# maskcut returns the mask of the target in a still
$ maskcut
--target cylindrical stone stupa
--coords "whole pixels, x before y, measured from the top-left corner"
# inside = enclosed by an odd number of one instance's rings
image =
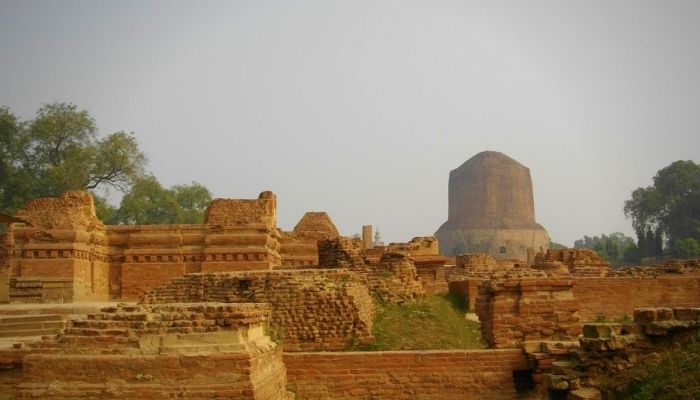
[[[448,219],[436,232],[441,251],[445,255],[450,256],[467,253],[487,253],[499,259],[527,259],[527,249],[532,248],[534,252],[547,249],[549,245],[549,236],[546,230],[535,221],[534,203],[532,183],[529,169],[506,155],[496,151],[485,151],[474,156],[450,173],[449,182],[449,204]]]

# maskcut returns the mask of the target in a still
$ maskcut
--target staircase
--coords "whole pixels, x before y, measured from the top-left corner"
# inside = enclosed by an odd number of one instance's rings
[[[66,317],[62,315],[52,314],[41,314],[37,315],[22,315],[0,316],[0,342],[16,342],[39,339],[43,336],[55,335],[61,333],[65,327],[66,323]]]

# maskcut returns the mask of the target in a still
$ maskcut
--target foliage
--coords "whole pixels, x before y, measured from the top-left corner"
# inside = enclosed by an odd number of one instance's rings
[[[658,358],[652,358],[646,362],[633,367],[628,373],[628,383],[616,391],[616,398],[632,400],[683,400],[700,399],[700,338],[697,337],[686,346],[679,346],[670,350]]]
[[[619,232],[614,232],[608,235],[602,234],[599,236],[595,236],[593,237],[585,236],[581,239],[575,241],[574,246],[576,248],[585,248],[594,250],[602,257],[611,262],[620,261],[624,259],[624,255],[630,247],[635,246],[634,239],[627,236]]]
[[[195,181],[190,185],[177,185],[169,189],[163,187],[154,176],[148,175],[136,181],[130,192],[124,195],[119,208],[115,213],[115,218],[112,222],[127,224],[153,224],[202,223],[204,219],[204,212],[211,199],[211,194],[208,189]]]
[[[68,190],[93,189],[102,186],[110,186],[125,192],[143,172],[146,160],[133,135],[122,132],[116,132],[104,137],[98,137],[95,121],[86,110],[80,110],[76,105],[68,103],[54,103],[45,105],[38,110],[35,118],[29,121],[21,121],[5,107],[0,107],[0,209],[13,213],[31,199],[41,197],[55,197]]]
[[[679,160],[658,171],[653,180],[653,185],[645,188],[639,188],[633,191],[630,199],[625,202],[624,209],[625,215],[632,219],[632,223],[638,237],[638,246],[643,256],[656,255],[661,255],[664,239],[671,245],[680,239],[692,238],[700,242],[700,166],[692,161],[685,161]],[[650,233],[654,236],[651,240]]]
[[[684,239],[677,239],[673,244],[671,251],[672,255],[676,257],[683,258],[691,258],[695,257],[700,256],[700,244],[693,238],[688,238]]]
[[[425,350],[448,349],[480,349],[485,347],[481,337],[479,323],[465,319],[466,308],[464,299],[453,295],[444,294],[442,295],[428,295],[425,300],[402,304],[395,304],[385,303],[379,300],[375,300],[375,309],[376,313],[373,328],[375,339],[373,344],[359,347],[363,350]]]
[[[187,224],[202,223],[204,220],[204,213],[212,199],[212,194],[206,187],[196,182],[193,182],[189,185],[175,185],[170,189],[174,196],[181,210],[182,217],[179,222]]]
[[[110,205],[105,198],[93,194],[97,215],[104,223],[151,224],[174,223],[201,223],[204,219],[204,212],[212,197],[208,189],[195,181],[188,185],[176,185],[169,189],[164,189],[154,176],[145,173],[146,158],[140,149],[134,135],[119,131],[103,137],[98,136],[96,123],[89,113],[70,103],[52,103],[41,107],[33,120],[21,121],[6,107],[0,107],[0,210],[12,213],[24,206],[31,199],[42,197],[56,197],[68,190],[93,190],[99,188],[114,188],[124,194],[119,208]]]
[[[568,247],[560,243],[555,242],[550,240],[549,247],[549,248],[554,249],[564,249]]]

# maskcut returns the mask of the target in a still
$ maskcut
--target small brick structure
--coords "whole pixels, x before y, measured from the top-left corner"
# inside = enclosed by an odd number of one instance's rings
[[[579,305],[573,294],[573,281],[568,279],[548,278],[523,278],[494,281],[485,281],[479,288],[479,297],[476,303],[476,311],[482,323],[481,327],[484,338],[491,348],[520,347],[524,342],[536,340],[574,340],[581,332],[581,323],[578,313]]]
[[[172,303],[168,304],[108,307],[84,320],[71,321],[66,331],[55,340],[48,339],[34,344],[29,348],[15,350],[21,353],[21,373],[12,391],[17,398],[58,399],[99,398],[142,399],[179,397],[198,398],[275,399],[282,400],[291,398],[286,389],[286,372],[279,347],[265,334],[264,325],[269,318],[270,307],[263,304]],[[13,350],[5,350],[3,357],[11,356]]]

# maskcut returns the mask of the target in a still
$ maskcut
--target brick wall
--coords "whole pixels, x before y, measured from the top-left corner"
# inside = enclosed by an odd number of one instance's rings
[[[479,288],[479,295],[476,306],[476,311],[482,324],[481,329],[484,338],[491,348],[518,347],[527,341],[559,340],[568,341],[576,339],[581,332],[580,316],[578,314],[579,301],[575,299],[572,290],[573,282],[567,279],[547,278],[524,278],[522,279],[513,279],[485,281]]]
[[[230,302],[243,303],[250,302],[269,303],[272,307],[272,322],[273,335],[282,338],[285,351],[343,350],[351,346],[355,340],[365,344],[372,341],[371,331],[373,315],[373,304],[365,284],[359,281],[356,274],[344,269],[315,269],[317,270],[231,272],[218,274],[208,273],[189,274],[171,281],[167,284],[146,294],[143,301],[151,303],[194,302]]]
[[[408,399],[441,400],[445,399],[476,400],[516,399],[512,374],[513,370],[528,370],[527,360],[521,350],[492,350],[458,351],[443,351],[314,353],[285,353],[283,358],[287,369],[288,389],[296,393],[298,399],[314,400],[319,399]]]
[[[573,287],[574,297],[579,301],[580,315],[584,321],[593,321],[604,317],[608,321],[627,317],[631,318],[635,308],[656,307],[700,307],[700,276],[694,275],[673,275],[669,274],[652,277],[617,277],[595,278],[575,278]]]

